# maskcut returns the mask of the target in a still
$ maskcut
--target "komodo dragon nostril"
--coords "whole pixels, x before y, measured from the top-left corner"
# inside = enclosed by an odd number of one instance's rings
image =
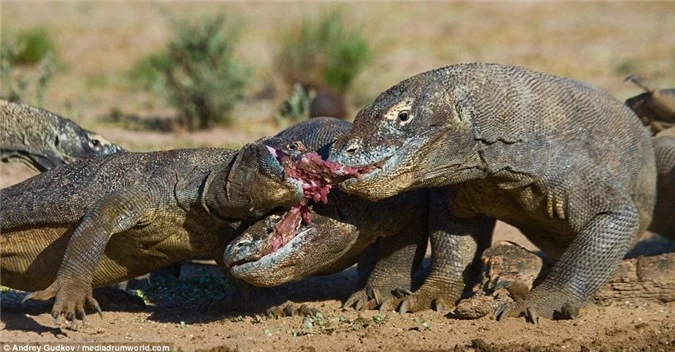
[[[348,147],[345,152],[350,155],[351,155],[357,152],[359,148],[358,147],[355,143],[348,146]]]

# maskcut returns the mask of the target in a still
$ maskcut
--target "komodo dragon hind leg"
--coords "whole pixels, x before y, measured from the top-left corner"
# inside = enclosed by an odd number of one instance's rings
[[[87,304],[102,315],[100,306],[92,294],[93,275],[110,237],[114,234],[123,232],[141,223],[151,222],[158,207],[161,194],[172,194],[159,183],[153,183],[144,187],[133,186],[111,194],[103,198],[89,209],[71,236],[55,281],[44,290],[31,293],[25,297],[24,301],[28,299],[45,300],[56,298],[51,314],[58,321],[61,315],[66,316],[74,329],[78,315],[86,324],[86,314],[84,308]]]

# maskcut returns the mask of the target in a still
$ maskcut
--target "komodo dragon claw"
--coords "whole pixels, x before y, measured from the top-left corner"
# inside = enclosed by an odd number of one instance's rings
[[[428,309],[432,309],[439,312],[445,311],[447,309],[454,306],[454,299],[450,298],[450,295],[440,292],[430,292],[426,290],[423,287],[414,292],[407,290],[394,290],[394,295],[399,299],[400,303],[398,310],[399,314],[403,314],[409,312],[415,312]]]
[[[318,312],[318,310],[311,308],[305,304],[297,303],[290,301],[288,301],[280,305],[267,309],[265,313],[268,317],[290,317],[298,315],[304,317],[311,316],[315,316]]]
[[[356,311],[371,310],[379,308],[382,309],[385,305],[389,306],[391,304],[386,304],[394,298],[390,293],[385,295],[382,294],[378,288],[371,288],[369,289],[363,289],[356,292],[349,297],[342,306],[343,309],[353,307]]]
[[[522,296],[522,294],[507,288],[515,301],[514,303],[507,303],[500,306],[495,310],[494,315],[499,322],[506,317],[516,317],[523,316],[529,321],[536,325],[538,324],[539,317],[544,317],[550,319],[575,319],[578,315],[578,310],[583,304],[564,294],[561,290],[541,289],[538,287],[533,290],[526,296]]]
[[[51,314],[54,318],[57,325],[61,315],[65,316],[68,321],[70,321],[72,329],[76,329],[76,321],[79,313],[82,322],[82,326],[86,326],[86,314],[84,309],[85,305],[90,305],[102,318],[102,311],[98,303],[92,294],[92,289],[90,285],[82,284],[78,283],[78,280],[65,280],[57,280],[44,290],[32,292],[25,297],[22,302],[24,302],[29,299],[44,300],[55,298],[55,302],[52,309]]]

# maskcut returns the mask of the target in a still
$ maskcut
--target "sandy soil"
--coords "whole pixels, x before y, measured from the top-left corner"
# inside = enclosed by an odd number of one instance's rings
[[[317,318],[288,317],[276,319],[261,318],[256,316],[196,313],[194,306],[186,307],[178,302],[151,307],[141,312],[104,312],[103,320],[91,314],[86,327],[74,331],[65,324],[55,326],[52,318],[45,310],[25,312],[4,309],[2,313],[0,341],[12,343],[65,344],[81,342],[116,343],[170,343],[173,348],[186,350],[211,349],[222,351],[268,351],[287,350],[310,351],[419,351],[442,350],[473,351],[675,351],[675,302],[666,303],[627,301],[605,307],[591,305],[584,309],[580,317],[573,321],[557,321],[541,320],[538,326],[527,323],[522,319],[510,318],[500,322],[487,318],[476,320],[454,320],[446,314],[432,311],[401,315],[392,312],[382,316],[374,311],[358,313],[350,309],[342,310],[339,305],[357,288],[355,270],[351,270],[325,277],[316,277],[282,287],[277,291],[298,302],[306,302],[312,308],[318,309],[323,315]]]
[[[181,147],[217,146],[236,147],[277,130],[270,118],[283,96],[272,60],[277,34],[305,17],[314,17],[337,6],[346,10],[348,22],[361,24],[376,47],[376,57],[351,87],[348,98],[352,114],[389,86],[415,73],[456,62],[487,61],[514,64],[588,81],[606,89],[622,99],[638,93],[639,89],[621,82],[628,73],[645,74],[663,87],[675,86],[675,39],[673,35],[675,2],[638,3],[341,3],[245,3],[55,2],[49,3],[1,2],[2,35],[33,26],[47,27],[56,42],[60,67],[47,92],[46,108],[68,117],[131,150],[142,151]],[[80,342],[117,343],[148,342],[171,343],[173,348],[187,350],[203,349],[247,351],[299,350],[304,351],[420,351],[424,350],[495,351],[675,351],[675,303],[628,301],[605,307],[589,305],[575,321],[541,321],[537,327],[517,318],[499,322],[487,318],[473,321],[455,320],[443,313],[429,311],[404,315],[342,310],[339,305],[357,288],[354,269],[327,277],[313,278],[278,289],[290,298],[322,311],[322,317],[265,319],[247,315],[205,314],[197,312],[194,303],[210,297],[195,296],[189,305],[179,301],[157,302],[140,312],[105,311],[103,319],[90,315],[87,327],[75,330],[53,324],[48,305],[10,307],[4,303],[0,308],[0,345],[7,343],[65,344]],[[171,118],[172,111],[159,99],[130,86],[125,74],[137,59],[161,47],[171,33],[164,13],[191,16],[222,10],[245,22],[237,55],[252,65],[253,82],[245,101],[237,107],[237,121],[231,127],[196,133],[129,130],[106,119],[115,110],[145,118]],[[0,187],[10,186],[36,173],[20,164],[1,164]],[[535,248],[511,228],[500,224],[495,239],[512,239],[531,249]],[[271,87],[276,94],[269,98],[255,98]]]

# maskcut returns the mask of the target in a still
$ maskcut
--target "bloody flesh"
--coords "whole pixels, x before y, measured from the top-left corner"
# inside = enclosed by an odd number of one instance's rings
[[[303,197],[300,202],[294,205],[290,209],[276,225],[270,246],[265,254],[274,252],[292,239],[303,222],[307,224],[311,222],[311,212],[309,206],[309,201],[327,203],[327,197],[333,185],[351,177],[360,178],[361,174],[370,171],[373,167],[355,168],[324,160],[315,152],[309,152],[293,155],[268,147],[284,168],[285,177],[299,181],[303,190]]]

